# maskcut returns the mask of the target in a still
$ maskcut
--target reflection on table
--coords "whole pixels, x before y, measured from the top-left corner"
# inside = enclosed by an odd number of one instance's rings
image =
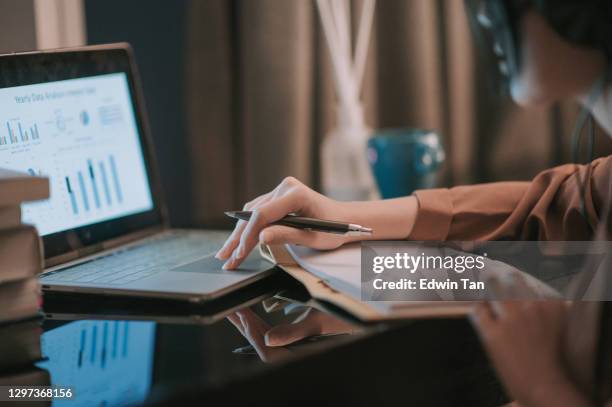
[[[38,365],[50,371],[52,384],[74,387],[75,400],[54,404],[67,406],[96,405],[111,406],[131,404],[178,405],[201,405],[203,400],[213,404],[239,405],[256,400],[285,405],[292,401],[334,401],[357,405],[396,404],[401,400],[421,406],[436,405],[451,400],[469,401],[469,405],[499,405],[505,398],[469,322],[458,318],[402,322],[396,325],[364,326],[305,305],[298,295],[286,295],[292,287],[274,284],[278,296],[264,288],[229,303],[185,307],[166,303],[152,304],[124,299],[88,299],[80,297],[72,300],[45,298],[46,320],[44,324],[43,351],[48,359]],[[299,392],[307,382],[307,393]]]
[[[60,326],[43,334],[42,341],[43,354],[48,359],[37,364],[50,372],[52,385],[74,388],[75,398],[68,400],[57,400],[53,405],[86,406],[97,405],[110,406],[142,403],[146,398],[151,388],[156,324],[152,322],[108,321],[75,321]]]

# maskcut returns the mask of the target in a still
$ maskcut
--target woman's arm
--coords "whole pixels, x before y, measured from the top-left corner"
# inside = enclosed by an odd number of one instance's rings
[[[419,208],[414,226],[409,237],[414,240],[498,240],[505,239],[528,240],[587,240],[591,238],[594,229],[603,216],[602,212],[610,200],[610,185],[612,181],[612,156],[594,160],[589,171],[586,166],[570,164],[547,170],[539,174],[530,182],[504,182],[460,187],[417,191],[415,194],[419,202]],[[576,176],[577,171],[586,182],[585,202],[586,222],[582,215],[580,185]]]
[[[470,317],[492,362],[506,389],[521,407],[551,407],[555,406],[580,407],[591,407],[595,404],[579,390],[577,385],[571,380],[563,362],[561,342],[567,313],[567,305],[561,301],[507,301],[481,304]]]
[[[224,268],[232,269],[238,266],[259,241],[270,244],[293,243],[320,249],[332,249],[350,241],[361,240],[365,237],[347,237],[269,225],[290,213],[298,213],[305,216],[356,223],[374,229],[374,234],[366,238],[378,240],[410,239],[415,240],[487,240],[510,239],[535,240],[574,240],[589,239],[601,216],[600,211],[611,198],[610,187],[612,168],[612,156],[594,161],[589,172],[585,166],[565,165],[542,172],[531,182],[507,182],[418,191],[411,197],[369,202],[339,202],[319,194],[293,178],[287,178],[272,191],[257,198],[245,205],[244,209],[254,211],[254,215],[249,222],[240,221],[232,234],[217,254],[218,258],[226,261]],[[588,225],[581,214],[580,187],[575,175],[576,170],[587,179],[585,199]]]

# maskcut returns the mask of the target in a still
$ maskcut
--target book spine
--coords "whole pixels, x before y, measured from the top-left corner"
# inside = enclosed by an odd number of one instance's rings
[[[38,315],[40,309],[41,293],[40,285],[36,276],[31,278],[10,283],[0,284],[0,325]]]
[[[49,198],[50,194],[50,190],[49,179],[45,177],[31,176],[27,174],[8,170],[0,168],[0,195],[0,206],[7,206],[20,205],[25,202],[41,200]]]
[[[44,264],[43,245],[35,227],[28,225],[23,225],[16,228],[0,230],[0,284],[23,279],[38,275],[43,270]]]
[[[47,386],[51,385],[50,375],[48,371],[34,366],[28,366],[27,368],[4,374],[5,375],[0,375],[0,386]],[[47,405],[42,403],[39,405]]]
[[[0,375],[20,368],[24,368],[42,359],[41,340],[41,318],[35,318],[0,327],[0,341],[3,345],[0,349]]]
[[[0,207],[0,229],[9,229],[19,227],[21,224],[22,217],[21,214],[21,207],[17,205],[15,206],[6,206]]]

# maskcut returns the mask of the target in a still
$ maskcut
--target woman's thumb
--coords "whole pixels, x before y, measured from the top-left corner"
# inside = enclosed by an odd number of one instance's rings
[[[270,347],[279,346],[285,346],[303,339],[320,333],[320,326],[311,318],[307,318],[295,323],[279,325],[272,328],[265,333],[265,344]]]
[[[286,243],[297,244],[311,247],[315,242],[317,237],[315,232],[308,231],[285,226],[275,225],[266,228],[261,231],[259,238],[260,242],[268,245],[275,244],[284,244]]]

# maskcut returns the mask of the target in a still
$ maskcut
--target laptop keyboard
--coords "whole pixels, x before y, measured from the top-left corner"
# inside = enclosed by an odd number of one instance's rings
[[[115,285],[123,285],[190,262],[212,255],[220,247],[220,243],[212,239],[203,239],[201,235],[177,235],[171,234],[149,240],[145,243],[116,251],[108,255],[68,268],[53,272],[42,277],[42,283],[48,282],[59,283],[63,282],[78,283],[101,283]]]

